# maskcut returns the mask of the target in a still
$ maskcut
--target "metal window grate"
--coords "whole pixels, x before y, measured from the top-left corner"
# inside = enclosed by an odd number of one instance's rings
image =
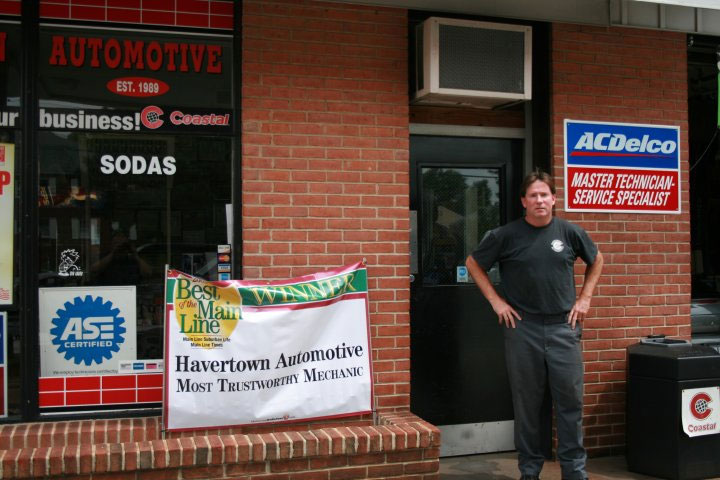
[[[498,30],[440,24],[439,29],[439,87],[445,88],[522,93],[524,92],[524,64],[525,58],[524,33],[516,31]]]

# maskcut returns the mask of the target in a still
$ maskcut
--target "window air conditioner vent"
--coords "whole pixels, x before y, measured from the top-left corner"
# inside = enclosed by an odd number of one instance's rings
[[[417,27],[416,36],[416,81],[417,89],[413,100],[413,104],[450,105],[468,105],[483,108],[488,108],[531,99],[531,64],[532,52],[531,27],[525,26],[434,17],[430,17]]]

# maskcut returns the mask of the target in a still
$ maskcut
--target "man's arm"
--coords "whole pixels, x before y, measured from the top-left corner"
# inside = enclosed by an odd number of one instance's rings
[[[592,297],[595,288],[599,280],[601,274],[604,261],[602,253],[598,250],[594,263],[588,266],[585,273],[583,286],[579,295],[575,303],[568,316],[568,324],[569,322],[574,330],[576,322],[584,320],[589,310]]]
[[[471,276],[482,293],[489,302],[495,312],[498,316],[499,323],[505,323],[506,327],[511,328],[515,328],[515,319],[521,320],[519,314],[497,293],[484,269],[474,259],[471,254],[466,260],[466,265]]]

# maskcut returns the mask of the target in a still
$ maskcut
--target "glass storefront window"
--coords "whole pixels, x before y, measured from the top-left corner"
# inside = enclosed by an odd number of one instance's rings
[[[40,357],[39,401],[40,413],[149,406],[162,400],[163,317],[165,265],[209,280],[218,280],[218,259],[223,258],[222,275],[229,275],[229,254],[219,255],[220,247],[231,243],[227,227],[231,225],[233,128],[232,37],[221,35],[202,35],[113,29],[75,28],[41,25],[38,52],[38,187],[39,272],[38,310]]]
[[[137,359],[162,359],[163,285],[165,265],[208,279],[217,279],[217,245],[227,243],[226,205],[231,202],[230,172],[231,142],[230,138],[174,135],[139,136],[83,133],[44,132],[39,135],[39,177],[40,287],[86,287],[87,294],[93,294],[95,287],[132,285],[136,287]],[[46,319],[41,318],[41,330],[54,328],[43,324]]]
[[[5,312],[3,319],[7,325],[0,326],[0,352],[0,417],[15,416],[20,413],[21,399],[21,374],[27,373],[21,369],[23,348],[20,313],[18,307],[21,303],[19,267],[20,247],[18,243],[20,222],[18,213],[20,206],[20,175],[21,133],[20,129],[21,85],[20,67],[21,63],[21,26],[15,22],[0,21],[0,312]]]

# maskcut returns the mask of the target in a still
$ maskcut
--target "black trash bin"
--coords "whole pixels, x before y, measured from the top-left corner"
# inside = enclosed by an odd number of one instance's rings
[[[709,346],[691,344],[686,341],[661,337],[642,339],[640,343],[628,346],[627,413],[627,462],[630,471],[673,480],[686,480],[716,477],[720,476],[720,433],[690,437],[684,432],[682,422],[682,393],[684,389],[694,389],[720,386],[720,353]],[[720,409],[720,405],[709,404],[709,408]]]

